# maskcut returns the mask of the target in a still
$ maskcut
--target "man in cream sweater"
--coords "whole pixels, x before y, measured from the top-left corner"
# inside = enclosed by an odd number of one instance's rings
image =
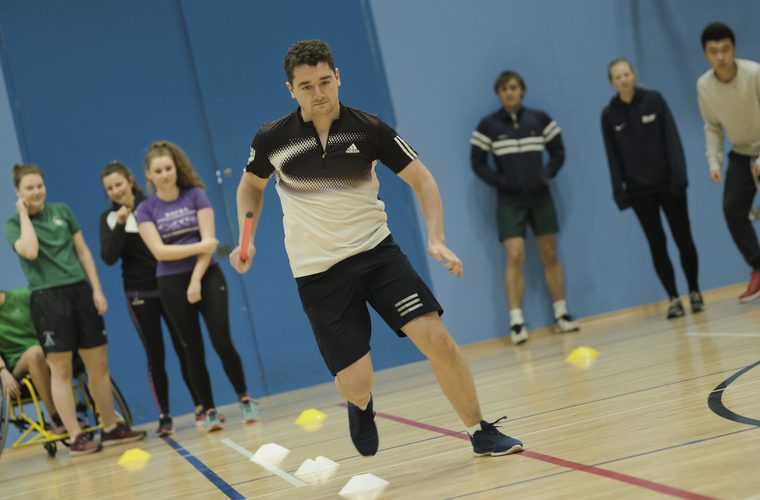
[[[745,260],[752,268],[751,277],[746,290],[738,299],[744,303],[760,298],[760,246],[749,216],[757,189],[757,180],[760,175],[760,85],[760,64],[751,60],[735,59],[735,40],[733,32],[728,26],[718,22],[707,25],[701,36],[704,53],[711,68],[699,78],[697,83],[699,106],[705,125],[706,151],[710,172],[710,179],[717,183],[722,181],[721,169],[723,158],[724,135],[734,147],[729,154],[724,187],[723,210],[731,236]]]

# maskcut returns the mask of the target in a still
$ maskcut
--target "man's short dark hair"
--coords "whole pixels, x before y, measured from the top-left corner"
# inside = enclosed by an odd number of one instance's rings
[[[292,83],[294,70],[296,66],[305,64],[311,66],[315,66],[321,62],[327,63],[332,70],[335,71],[335,66],[332,52],[328,44],[324,41],[315,39],[296,42],[289,49],[284,60],[284,69],[287,76],[288,82]]]
[[[735,46],[735,39],[734,34],[730,27],[720,22],[714,22],[705,27],[701,35],[701,40],[703,51],[705,50],[706,44],[709,41],[717,41],[725,39],[730,39],[732,45]]]
[[[526,86],[524,81],[521,75],[515,71],[510,70],[506,70],[501,73],[497,78],[494,83],[494,92],[498,95],[499,88],[504,85],[512,79],[516,79],[520,85],[524,93],[526,90]]]

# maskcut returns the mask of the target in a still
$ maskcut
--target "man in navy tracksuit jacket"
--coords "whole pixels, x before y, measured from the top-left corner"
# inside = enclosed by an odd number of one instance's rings
[[[497,189],[498,195],[497,215],[500,239],[507,248],[507,267],[505,279],[510,308],[511,336],[512,343],[519,344],[529,339],[521,308],[524,286],[522,267],[524,260],[526,226],[530,225],[537,239],[540,256],[544,265],[546,281],[553,300],[557,332],[563,333],[578,330],[579,326],[568,313],[564,298],[564,281],[561,264],[557,258],[556,237],[559,228],[554,204],[548,186],[564,162],[565,153],[558,125],[543,111],[522,107],[522,101],[525,91],[525,82],[517,72],[505,71],[495,81],[494,90],[501,100],[502,108],[482,119],[471,137],[471,162],[473,170],[483,181]],[[544,165],[543,151],[548,150],[550,160]],[[488,156],[493,155],[494,166],[489,165]]]
[[[660,208],[664,212],[679,250],[683,267],[689,286],[692,312],[700,312],[704,306],[698,283],[698,257],[691,233],[686,198],[687,179],[685,157],[676,125],[668,106],[660,93],[635,86],[635,73],[627,59],[616,59],[608,66],[608,77],[618,93],[602,111],[601,124],[612,182],[613,197],[620,210],[632,207],[646,235],[657,274],[670,299],[667,315],[668,319],[684,316],[684,310],[677,291],[673,267],[667,252],[667,243],[660,216]]]

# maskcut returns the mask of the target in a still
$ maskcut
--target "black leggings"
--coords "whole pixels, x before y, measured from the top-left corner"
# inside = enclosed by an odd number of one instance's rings
[[[168,398],[168,380],[164,362],[165,354],[161,321],[163,315],[169,329],[170,337],[181,367],[182,376],[196,406],[200,404],[190,381],[187,365],[185,350],[176,332],[169,321],[158,295],[158,291],[144,292],[126,291],[129,312],[146,352],[148,368],[148,378],[161,414],[170,414]]]
[[[635,196],[631,197],[632,208],[637,216],[647,238],[657,274],[663,286],[671,298],[678,297],[673,267],[667,252],[667,242],[660,215],[660,207],[664,212],[672,234],[680,253],[681,264],[687,279],[689,291],[698,291],[698,258],[696,249],[691,233],[686,194],[655,193],[657,194]]]
[[[210,265],[201,282],[201,301],[193,305],[188,302],[186,293],[190,282],[191,272],[159,277],[158,282],[161,301],[172,324],[176,330],[186,350],[190,379],[204,409],[213,408],[214,406],[209,374],[206,366],[199,314],[203,316],[213,348],[221,360],[226,374],[239,398],[247,393],[247,389],[241,360],[232,342],[229,324],[227,285],[223,274],[217,265]]]

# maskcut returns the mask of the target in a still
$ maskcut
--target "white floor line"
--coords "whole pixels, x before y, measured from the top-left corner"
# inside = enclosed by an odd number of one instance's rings
[[[760,333],[727,333],[717,332],[713,333],[705,332],[690,332],[685,335],[692,337],[760,337]]]
[[[257,464],[271,472],[298,488],[306,486],[304,482],[266,461],[255,458],[253,453],[227,438],[222,439],[222,443],[244,456],[249,460]]]

